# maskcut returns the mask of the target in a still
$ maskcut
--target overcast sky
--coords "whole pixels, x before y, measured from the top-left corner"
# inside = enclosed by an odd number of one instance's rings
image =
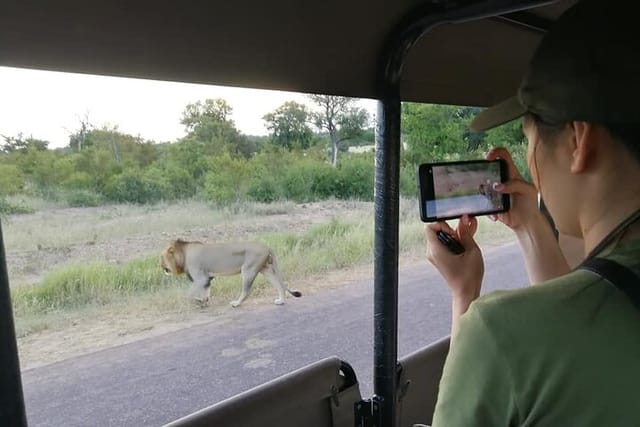
[[[309,104],[304,95],[297,93],[236,88],[98,76],[0,67],[0,136],[15,136],[19,134],[49,141],[51,148],[67,145],[68,135],[78,129],[81,118],[87,115],[90,123],[97,127],[116,125],[121,132],[134,135],[157,142],[172,141],[185,135],[184,128],[179,122],[183,109],[187,104],[208,98],[224,98],[233,108],[232,118],[241,133],[252,135],[267,135],[262,117],[287,101],[293,101]],[[375,102],[369,100],[360,102],[372,114],[375,109]]]

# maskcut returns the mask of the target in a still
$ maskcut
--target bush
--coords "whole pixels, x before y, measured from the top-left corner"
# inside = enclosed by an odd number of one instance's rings
[[[251,176],[256,172],[245,159],[239,158],[233,158],[227,153],[219,156],[213,157],[208,160],[208,167],[209,171],[204,176],[204,193],[206,199],[222,205],[242,201],[247,199],[247,193]]]
[[[284,195],[284,191],[273,176],[263,176],[259,177],[254,177],[250,183],[247,192],[249,199],[259,202],[266,203],[270,203],[282,199]]]
[[[179,168],[175,166],[172,166],[165,169],[150,169],[144,174],[148,177],[153,177],[163,184],[163,188],[165,189],[164,198],[173,199],[186,199],[196,195],[197,184],[195,180],[188,171]]]
[[[291,165],[282,177],[285,191],[285,196],[289,199],[299,202],[308,202],[330,197],[336,194],[338,180],[336,171],[333,167],[326,163],[312,160],[303,160]]]
[[[103,197],[98,194],[88,190],[76,190],[67,192],[65,198],[68,205],[74,207],[91,207],[100,206],[104,201]]]
[[[94,181],[93,177],[89,174],[81,171],[77,171],[71,174],[70,174],[68,178],[63,181],[62,185],[66,188],[81,190],[88,190],[94,188]]]
[[[114,176],[109,179],[105,187],[104,194],[108,199],[116,202],[133,203],[142,204],[156,202],[163,198],[162,184],[155,180],[145,177],[138,173],[130,172],[125,173]]]
[[[403,166],[400,171],[400,194],[405,197],[413,199],[417,199],[418,195],[417,178],[417,168],[411,165]]]
[[[17,166],[12,164],[0,164],[0,195],[14,195],[20,193],[24,189],[25,185],[24,177]]]
[[[373,200],[374,186],[374,159],[371,153],[357,155],[345,156],[338,165],[339,179],[339,187],[335,197],[346,199],[357,199],[369,201]]]

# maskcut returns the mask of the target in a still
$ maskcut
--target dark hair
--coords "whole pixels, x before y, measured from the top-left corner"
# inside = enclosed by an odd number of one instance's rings
[[[631,153],[638,163],[640,163],[640,124],[626,124],[616,123],[614,124],[600,123],[600,125],[606,128],[613,138],[619,141]],[[526,113],[531,117],[539,131],[545,135],[552,136],[560,132],[565,126],[567,122],[544,118],[534,113]]]
[[[536,127],[541,133],[545,135],[552,136],[558,133],[564,129],[567,123],[566,121],[560,121],[553,119],[548,118],[544,118],[537,114],[529,112],[527,114],[533,121]]]

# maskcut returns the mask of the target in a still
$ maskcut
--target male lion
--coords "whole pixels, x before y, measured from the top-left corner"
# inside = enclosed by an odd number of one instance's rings
[[[210,244],[199,242],[191,242],[178,239],[170,243],[161,253],[161,266],[166,274],[172,274],[179,275],[185,273],[192,282],[191,298],[205,302],[209,300],[211,279],[218,276],[242,274],[242,290],[237,300],[230,302],[233,307],[239,306],[247,297],[257,274],[261,273],[278,291],[278,297],[274,302],[278,305],[284,304],[285,290],[295,297],[300,297],[301,293],[290,289],[285,286],[277,266],[275,257],[270,247],[257,242],[219,243]]]

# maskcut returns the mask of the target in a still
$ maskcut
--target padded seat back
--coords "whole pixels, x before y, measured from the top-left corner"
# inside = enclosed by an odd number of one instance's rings
[[[415,424],[431,425],[444,364],[449,348],[449,337],[446,337],[404,357],[399,360],[398,399],[398,408],[399,426],[403,427]]]
[[[354,404],[362,399],[354,370],[346,363],[335,357],[330,357],[311,364],[177,420],[164,427],[203,427],[207,426],[224,427],[228,426],[255,427],[275,426],[282,427],[354,427]]]

